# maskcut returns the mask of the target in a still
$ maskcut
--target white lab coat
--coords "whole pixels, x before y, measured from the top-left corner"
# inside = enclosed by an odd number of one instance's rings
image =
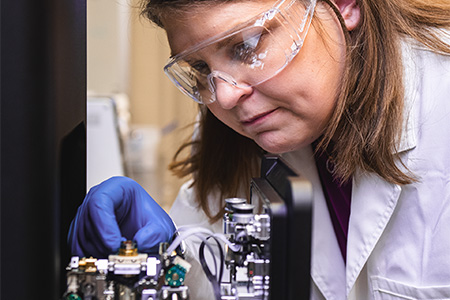
[[[376,175],[357,172],[353,178],[353,185],[347,247],[347,264],[342,259],[320,183],[312,152],[311,147],[282,155],[296,170],[312,182],[314,193],[312,263],[312,288],[311,299],[387,300],[392,299],[450,299],[450,57],[437,55],[420,47],[405,43],[403,49],[406,93],[404,130],[399,146],[399,154],[405,164],[417,177],[419,182],[403,186],[388,183]],[[176,224],[194,224],[206,221],[206,216],[196,208],[193,198],[193,191],[184,185],[170,212]],[[221,222],[206,226],[217,232],[222,232]],[[211,202],[214,211],[218,208],[212,195]],[[210,296],[196,298],[194,294],[193,299],[214,299]]]

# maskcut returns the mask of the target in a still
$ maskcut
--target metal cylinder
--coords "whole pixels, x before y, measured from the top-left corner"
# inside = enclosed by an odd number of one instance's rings
[[[233,216],[233,220],[237,223],[243,224],[247,224],[251,222],[253,219],[254,214],[253,216],[254,205],[245,203],[241,204],[237,204],[233,205],[233,209],[234,211]]]
[[[234,205],[243,204],[247,202],[247,200],[243,198],[229,198],[225,199],[226,204],[225,209],[225,213],[223,219],[223,231],[225,235],[229,238],[231,238],[235,232],[235,227],[236,223],[233,216],[234,214]]]
[[[229,198],[225,199],[226,204],[225,208],[227,212],[232,212],[234,211],[233,208],[234,205],[247,203],[247,200],[244,198]]]

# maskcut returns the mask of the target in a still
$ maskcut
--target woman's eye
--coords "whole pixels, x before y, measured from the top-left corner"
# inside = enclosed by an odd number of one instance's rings
[[[258,54],[265,48],[264,44],[265,40],[266,31],[262,31],[247,36],[244,40],[240,42],[235,44],[232,48],[232,56],[234,60],[237,60],[247,64],[253,64],[258,58]]]
[[[211,72],[209,68],[209,67],[206,62],[203,61],[199,61],[192,64],[191,63],[191,68],[198,72],[199,73],[206,76]]]
[[[256,57],[257,55],[254,46],[249,44],[245,42],[242,43],[237,45],[236,44],[233,50],[233,58],[242,62],[248,63],[252,63]]]

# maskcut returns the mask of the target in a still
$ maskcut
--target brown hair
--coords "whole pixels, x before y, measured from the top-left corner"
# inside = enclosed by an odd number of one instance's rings
[[[450,29],[450,1],[398,0],[361,0],[357,2],[361,10],[361,22],[357,28],[349,33],[349,41],[347,47],[347,66],[335,111],[319,145],[324,149],[333,138],[334,146],[332,156],[335,160],[337,173],[344,181],[353,175],[357,168],[377,174],[388,182],[399,184],[408,184],[415,180],[413,175],[402,172],[396,163],[397,159],[396,147],[402,130],[404,89],[403,82],[403,69],[400,45],[402,38],[411,37],[435,52],[450,54],[450,46],[442,41],[444,32],[437,29]]]
[[[175,155],[174,159],[169,167],[177,176],[182,177],[193,174],[194,179],[193,184],[197,198],[200,207],[210,219],[211,224],[220,219],[224,213],[224,205],[218,213],[212,215],[208,204],[207,197],[213,191],[217,190],[220,192],[219,199],[223,199],[242,195],[243,189],[250,186],[250,178],[258,176],[260,158],[263,152],[259,146],[252,140],[243,136],[238,134],[215,117],[205,106],[201,106],[200,112],[201,114],[198,124],[198,134],[193,134],[199,138],[190,139],[181,146]],[[177,161],[178,156],[186,149],[190,152],[184,160]],[[246,188],[247,196],[249,196],[249,189]]]
[[[429,1],[425,0],[357,0],[361,13],[360,25],[354,30],[348,33],[339,12],[329,0],[321,0],[327,3],[336,13],[346,34],[347,46],[346,70],[343,78],[341,90],[337,98],[336,108],[322,138],[318,142],[318,151],[327,148],[333,139],[332,156],[336,165],[335,174],[343,180],[349,179],[358,168],[364,171],[373,172],[389,182],[399,184],[408,184],[415,180],[414,175],[402,171],[397,164],[396,146],[402,130],[404,89],[403,82],[403,69],[400,43],[403,38],[410,37],[437,53],[450,54],[450,46],[443,41],[442,36],[449,34],[443,30],[450,30],[450,0]],[[202,107],[199,134],[197,138],[182,145],[170,167],[178,176],[195,175],[193,184],[199,205],[213,222],[221,217],[224,211],[212,216],[208,206],[207,195],[218,189],[223,197],[236,195],[240,188],[247,186],[251,177],[258,175],[258,159],[263,151],[252,141],[239,135],[216,119],[206,108]],[[173,13],[180,9],[190,9],[186,6],[223,3],[227,0],[145,0],[142,5],[143,15],[162,27],[160,17],[162,13]],[[181,160],[177,160],[182,150],[192,147],[192,154]],[[312,25],[320,27],[320,22],[314,20]]]

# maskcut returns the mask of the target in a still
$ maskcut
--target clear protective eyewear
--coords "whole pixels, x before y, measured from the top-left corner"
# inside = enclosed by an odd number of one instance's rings
[[[303,0],[281,0],[276,2],[272,8],[230,30],[208,39],[172,57],[164,68],[165,73],[181,91],[199,103],[204,104],[213,103],[216,99],[216,88],[218,81],[224,81],[235,87],[244,87],[255,86],[264,82],[281,72],[297,54],[302,46],[311,22],[317,0],[310,0],[306,8]]]

